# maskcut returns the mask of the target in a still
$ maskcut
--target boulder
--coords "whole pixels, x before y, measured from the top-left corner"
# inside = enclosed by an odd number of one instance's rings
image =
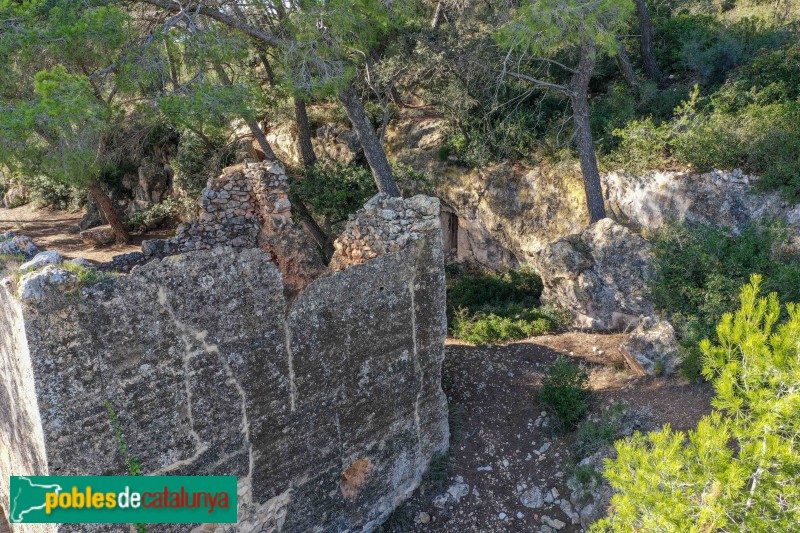
[[[110,225],[103,225],[105,226],[100,226],[86,230],[80,232],[80,236],[84,243],[96,246],[106,246],[114,243],[116,239],[112,229]]]
[[[544,289],[542,298],[566,309],[573,314],[575,327],[604,331],[617,330],[636,327],[641,317],[650,317],[655,315],[654,306],[647,296],[647,286],[651,275],[650,264],[651,258],[650,247],[644,238],[610,219],[606,218],[591,225],[581,233],[559,239],[549,244],[535,254],[533,262],[542,278]]]
[[[19,298],[23,301],[36,302],[41,301],[48,286],[56,286],[64,290],[69,290],[78,286],[80,279],[74,274],[66,269],[51,265],[47,265],[43,269],[30,272],[22,276],[19,282],[18,293]]]
[[[25,259],[31,259],[38,252],[38,248],[34,244],[31,239],[25,236],[18,236],[13,233],[10,232],[6,233],[0,234],[0,255],[21,255],[25,257]]]
[[[27,204],[30,200],[29,190],[25,187],[20,185],[14,185],[8,189],[2,198],[2,206],[11,209]]]
[[[30,260],[19,267],[19,272],[24,273],[42,268],[48,265],[53,265],[63,263],[63,257],[59,252],[52,250],[49,251],[44,251],[39,253]]]
[[[679,348],[672,325],[666,321],[653,318],[647,318],[640,321],[639,325],[633,330],[621,347],[631,355],[643,368],[650,375],[671,374],[679,364]]]

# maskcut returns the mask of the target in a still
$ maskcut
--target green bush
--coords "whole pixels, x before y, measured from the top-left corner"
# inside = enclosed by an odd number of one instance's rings
[[[653,235],[653,244],[655,277],[651,290],[654,303],[674,324],[683,349],[683,373],[692,380],[698,378],[701,365],[698,343],[707,338],[713,338],[716,325],[724,313],[734,305],[739,289],[753,273],[764,274],[766,289],[778,292],[782,298],[800,301],[800,262],[797,257],[784,251],[790,242],[786,228],[779,224],[746,226],[737,236],[723,228],[705,225],[672,224]]]
[[[320,218],[324,225],[330,225],[346,220],[348,216],[362,207],[364,203],[378,192],[372,175],[368,167],[339,163],[319,162],[312,168],[307,170],[304,178],[292,180],[290,186],[292,196],[310,205],[314,215]]]
[[[541,278],[530,269],[523,268],[519,270],[510,270],[504,273],[484,273],[459,276],[448,288],[448,306],[452,309],[465,308],[471,311],[478,311],[487,306],[499,306],[510,303],[521,304],[531,306],[537,304],[543,288]]]
[[[560,429],[568,431],[574,429],[585,415],[588,410],[588,401],[590,393],[588,387],[588,376],[586,372],[568,358],[560,355],[555,362],[547,368],[539,396],[540,400],[555,416]]]
[[[604,411],[599,420],[586,420],[579,427],[573,450],[575,457],[581,459],[591,455],[603,447],[614,443],[620,435],[620,425],[626,409],[626,405],[620,401],[612,405],[608,410]]]
[[[129,229],[134,232],[143,232],[155,229],[161,226],[168,220],[178,220],[191,219],[197,210],[197,206],[196,201],[189,198],[184,198],[169,197],[162,202],[135,214],[127,219],[126,222]]]
[[[474,274],[456,273],[450,268],[451,280],[448,287],[448,313],[450,335],[473,344],[482,344],[511,341],[549,332],[566,324],[569,318],[561,311],[547,306],[539,307],[539,300],[542,290],[541,278],[531,270],[525,268],[502,273],[478,273]]]
[[[558,311],[548,308],[525,308],[515,304],[495,308],[487,307],[480,311],[471,312],[466,308],[461,308],[455,311],[451,320],[450,332],[454,337],[476,345],[504,342],[521,339],[550,332],[564,324],[564,320]]]
[[[667,425],[661,430],[643,435],[637,432],[632,438],[616,443],[617,459],[607,462],[604,474],[615,491],[609,516],[593,525],[591,532],[677,531],[795,531],[800,520],[800,487],[796,482],[800,467],[800,421],[796,415],[800,401],[800,306],[789,303],[782,313],[777,295],[772,292],[767,298],[759,297],[762,278],[754,275],[741,292],[739,310],[723,316],[717,327],[718,344],[705,340],[701,345],[704,375],[711,379],[716,393],[712,403],[715,410],[701,420],[696,429],[686,434],[674,431]]]

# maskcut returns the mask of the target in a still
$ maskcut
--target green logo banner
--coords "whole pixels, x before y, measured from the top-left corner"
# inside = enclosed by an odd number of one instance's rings
[[[237,478],[232,476],[11,476],[10,481],[10,523],[235,523],[237,519]]]

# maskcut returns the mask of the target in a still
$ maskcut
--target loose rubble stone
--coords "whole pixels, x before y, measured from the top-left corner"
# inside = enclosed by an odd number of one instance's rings
[[[82,257],[77,257],[68,261],[68,263],[86,268],[96,268],[96,265],[88,260]]]
[[[522,493],[520,497],[520,501],[525,507],[533,509],[541,508],[544,504],[544,500],[542,492],[538,487],[533,487]]]
[[[39,253],[30,260],[19,267],[19,272],[24,273],[41,268],[47,265],[61,264],[63,260],[62,255],[56,251],[45,251]]]
[[[621,347],[633,356],[636,360],[650,375],[661,374],[672,374],[679,364],[679,347],[675,335],[674,329],[669,322],[655,318],[646,318],[641,320],[637,326],[631,333]]]
[[[80,232],[80,236],[84,243],[95,246],[106,246],[114,243],[117,240],[110,225],[104,225],[85,230]]]
[[[10,232],[0,234],[0,255],[22,255],[26,260],[32,258],[39,251],[30,238],[23,236],[18,236]]]

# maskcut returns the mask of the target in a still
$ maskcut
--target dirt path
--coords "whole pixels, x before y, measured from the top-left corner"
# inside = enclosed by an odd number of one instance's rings
[[[451,452],[452,465],[446,480],[424,486],[411,500],[395,531],[445,532],[462,533],[469,532],[550,531],[542,527],[541,514],[566,523],[560,532],[582,532],[581,525],[574,525],[556,502],[535,510],[521,505],[520,494],[531,487],[539,487],[544,491],[555,488],[562,498],[568,498],[570,492],[566,485],[570,461],[574,460],[575,433],[560,435],[540,425],[544,409],[537,399],[537,393],[545,368],[561,353],[587,364],[593,391],[592,414],[599,414],[603,406],[623,400],[638,408],[648,408],[652,414],[651,423],[659,427],[668,421],[675,429],[688,430],[710,409],[711,390],[708,386],[690,385],[677,378],[636,378],[623,369],[622,360],[613,350],[622,339],[622,335],[598,335],[579,333],[564,333],[502,346],[475,347],[449,342],[443,372],[443,385],[451,405],[451,424],[454,435]],[[436,503],[436,497],[458,482],[459,475],[470,491],[457,502]],[[420,513],[427,513],[428,523],[420,523]],[[602,365],[605,354],[611,354]]]
[[[170,231],[161,231],[132,236],[132,242],[127,245],[114,245],[98,248],[85,244],[81,239],[78,232],[78,223],[83,215],[82,211],[75,213],[46,209],[35,209],[31,204],[12,209],[0,208],[0,232],[12,231],[30,237],[41,250],[54,249],[60,251],[68,260],[80,256],[92,261],[99,262],[110,261],[114,255],[140,251],[142,241],[146,239],[161,238],[168,236]]]

